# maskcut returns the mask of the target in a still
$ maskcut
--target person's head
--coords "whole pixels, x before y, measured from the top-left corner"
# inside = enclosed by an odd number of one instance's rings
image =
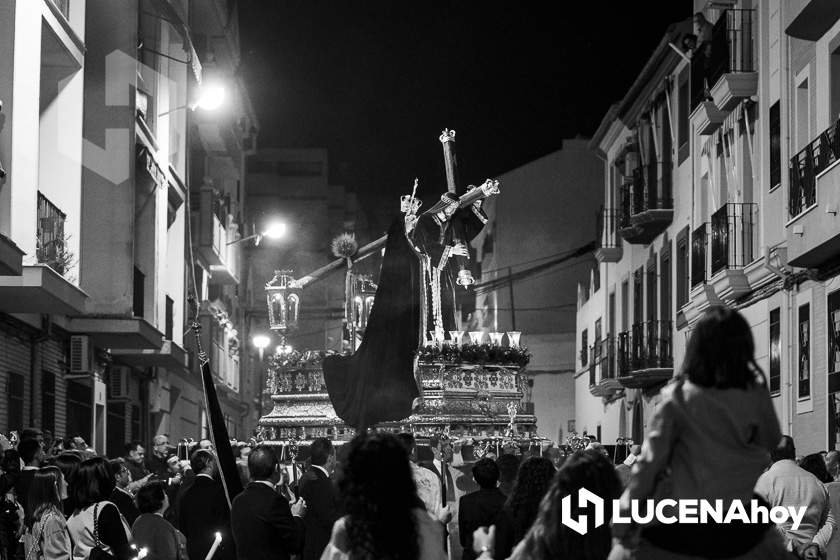
[[[448,437],[443,435],[435,434],[429,438],[429,445],[435,458],[433,459],[443,462],[451,462],[453,455],[453,450],[452,445]]]
[[[537,514],[540,502],[547,493],[556,471],[553,464],[547,458],[533,457],[525,460],[518,469],[516,480],[506,504],[514,513],[515,537],[517,541],[523,537],[532,524]]]
[[[840,452],[835,450],[827,452],[825,459],[826,467],[832,479],[836,480],[840,474]]]
[[[749,324],[739,312],[733,309],[721,306],[713,306],[707,310],[694,329],[688,343],[682,368],[682,374],[695,384],[704,387],[715,387],[721,389],[737,388],[745,389],[760,382],[764,384],[764,376],[754,359],[754,342]]]
[[[206,438],[201,440],[200,440],[198,444],[198,448],[204,450],[212,450],[213,446],[211,440]]]
[[[609,555],[612,545],[610,524],[606,523],[594,528],[590,527],[586,534],[582,535],[570,529],[561,521],[565,518],[562,505],[563,498],[576,494],[581,488],[585,488],[602,498],[608,504],[621,494],[621,485],[611,461],[597,450],[583,450],[571,455],[557,474],[541,506],[533,529],[529,532],[524,544],[523,556],[530,558],[556,558],[588,560],[605,558]],[[589,503],[581,506],[577,500],[572,499],[571,518],[578,519],[582,514],[593,520],[595,504]]]
[[[85,440],[80,436],[74,436],[71,441],[71,445],[75,450],[83,451],[87,449],[87,444]]]
[[[406,432],[402,432],[395,435],[400,441],[403,445],[408,455],[410,461],[416,462],[416,441],[414,435],[410,433]]]
[[[125,456],[126,460],[139,465],[143,464],[145,459],[145,450],[140,441],[133,441],[126,444],[124,448],[125,450]]]
[[[683,50],[694,50],[697,46],[697,35],[693,34],[686,34],[682,40],[682,46]]]
[[[28,439],[19,443],[18,448],[17,447],[21,459],[25,465],[37,467],[41,466],[45,458],[45,453],[41,444],[36,439]]]
[[[696,12],[693,17],[693,22],[696,30],[705,25],[709,23],[703,12]]]
[[[366,434],[362,433],[349,443],[349,451],[343,465],[339,486],[348,518],[347,528],[349,556],[363,558],[417,558],[419,551],[413,511],[419,503],[410,465],[404,444],[394,435],[385,433]]]
[[[130,472],[126,464],[126,461],[122,458],[117,458],[109,461],[109,465],[114,478],[115,486],[121,489],[127,489],[132,479]]]
[[[552,463],[555,469],[558,470],[562,467],[566,457],[564,450],[558,447],[550,447],[546,452],[546,456]]]
[[[278,482],[280,478],[279,461],[275,453],[272,448],[268,446],[260,445],[252,451],[248,459],[248,468],[251,479],[255,481],[270,481],[274,483]]]
[[[799,466],[812,474],[823,483],[826,484],[833,481],[833,477],[829,473],[824,460],[820,453],[815,453],[805,456],[801,461]]]
[[[36,471],[30,485],[25,514],[25,524],[31,528],[34,523],[42,517],[43,513],[51,509],[62,514],[62,500],[67,497],[67,487],[60,469],[54,466],[47,466]]]
[[[136,498],[137,507],[140,513],[162,514],[169,508],[169,502],[164,483],[159,481],[154,481],[139,488]]]
[[[160,457],[166,457],[169,452],[169,439],[168,434],[158,434],[153,439],[153,450],[156,455]]]
[[[335,465],[336,454],[334,446],[330,440],[326,438],[316,438],[310,446],[310,454],[311,464],[323,467],[330,473]]]
[[[71,484],[75,477],[76,472],[82,460],[80,456],[76,453],[62,452],[53,459],[54,465],[60,469],[68,485]]]
[[[520,463],[520,458],[515,455],[509,454],[504,454],[495,460],[499,471],[499,480],[502,485],[512,485],[516,478]]]
[[[168,472],[172,475],[176,475],[181,474],[181,466],[179,458],[175,455],[170,455],[166,460]]]
[[[42,446],[44,445],[44,436],[42,431],[38,428],[32,427],[21,430],[20,435],[20,442],[25,441],[30,439],[35,440]]]
[[[787,435],[783,435],[776,447],[771,453],[771,458],[774,463],[781,460],[796,460],[796,452],[793,438]]]
[[[84,509],[103,500],[107,500],[114,489],[115,483],[109,463],[104,457],[93,457],[83,461],[79,466],[71,488],[71,492],[77,508]]]
[[[472,472],[475,482],[483,489],[492,489],[497,488],[500,474],[499,469],[495,461],[491,459],[483,458],[476,462],[473,466]]]
[[[217,471],[217,464],[214,456],[209,450],[199,449],[193,453],[190,459],[190,464],[193,471],[196,475],[202,474],[214,477]]]

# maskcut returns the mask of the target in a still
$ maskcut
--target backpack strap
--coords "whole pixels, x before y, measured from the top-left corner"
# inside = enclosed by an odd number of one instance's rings
[[[99,502],[94,507],[94,515],[93,513],[94,521],[94,534],[95,548],[101,548],[101,542],[99,538],[98,527],[98,514]]]

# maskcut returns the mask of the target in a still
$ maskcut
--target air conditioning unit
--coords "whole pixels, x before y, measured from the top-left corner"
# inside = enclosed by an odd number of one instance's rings
[[[90,337],[85,335],[75,335],[70,337],[70,359],[69,370],[70,374],[84,374],[93,372],[93,347]]]
[[[130,368],[123,366],[113,366],[110,371],[108,395],[108,398],[112,400],[130,400],[129,390]]]

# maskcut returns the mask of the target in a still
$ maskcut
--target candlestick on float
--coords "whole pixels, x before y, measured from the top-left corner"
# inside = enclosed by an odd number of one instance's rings
[[[204,560],[211,560],[216,552],[222,540],[222,536],[220,532],[216,532],[214,541]]]

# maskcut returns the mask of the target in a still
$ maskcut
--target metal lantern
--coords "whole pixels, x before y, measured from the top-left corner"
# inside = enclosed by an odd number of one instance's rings
[[[356,284],[353,304],[354,308],[354,320],[357,330],[362,331],[366,328],[373,306],[377,285],[371,281],[370,277],[366,275],[357,275],[355,279]]]
[[[266,286],[269,323],[271,330],[278,331],[282,334],[297,328],[299,311],[300,289],[290,270],[275,271],[275,276]]]

